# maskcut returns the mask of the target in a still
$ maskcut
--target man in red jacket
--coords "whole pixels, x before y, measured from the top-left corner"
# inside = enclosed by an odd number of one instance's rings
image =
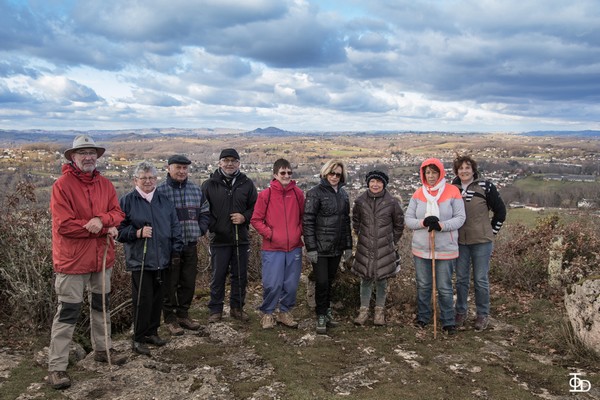
[[[297,328],[298,324],[293,318],[290,312],[296,301],[296,295],[302,267],[302,219],[304,212],[304,195],[292,178],[292,169],[290,163],[284,159],[278,159],[273,165],[273,178],[269,187],[261,192],[258,197],[251,220],[252,225],[262,237],[262,268],[263,302],[260,308],[263,314],[261,324],[263,329],[269,329],[275,326],[274,310],[279,306],[279,312],[277,316],[277,322],[292,328]]]
[[[56,389],[65,389],[72,383],[66,372],[71,341],[83,302],[83,296],[86,286],[91,293],[90,318],[92,345],[95,351],[94,360],[101,362],[109,362],[119,365],[126,361],[126,357],[112,349],[110,319],[108,310],[111,272],[114,261],[114,249],[113,240],[118,234],[117,227],[125,217],[120,208],[115,189],[111,182],[100,175],[96,168],[97,158],[104,154],[105,148],[96,145],[89,135],[79,135],[74,140],[72,148],[66,150],[64,156],[70,162],[62,166],[62,175],[53,185],[50,203],[52,218],[52,239],[53,265],[55,273],[55,289],[58,300],[58,307],[52,326],[48,365],[50,385]],[[103,323],[103,302],[106,314],[107,326]]]

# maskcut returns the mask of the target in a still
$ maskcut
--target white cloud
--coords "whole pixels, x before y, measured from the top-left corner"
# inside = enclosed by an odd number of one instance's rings
[[[367,2],[356,0],[247,0],[150,0],[142,2],[80,0],[75,2],[0,2],[0,128],[60,126],[81,128],[165,126],[233,126],[251,129],[265,125],[278,125],[285,129],[394,129],[521,130],[568,127],[600,129],[597,117],[600,92],[600,27],[597,23],[600,3],[590,0],[567,3],[561,0],[504,1],[480,0],[374,0]]]

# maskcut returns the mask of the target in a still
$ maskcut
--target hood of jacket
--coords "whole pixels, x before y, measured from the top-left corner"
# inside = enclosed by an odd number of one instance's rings
[[[445,179],[445,170],[443,164],[439,159],[435,158],[428,158],[422,162],[420,167],[419,172],[423,185],[427,187],[432,187],[427,182],[424,172],[423,168],[428,165],[433,165],[437,166],[440,171],[440,175],[434,186],[438,184],[441,180]]]

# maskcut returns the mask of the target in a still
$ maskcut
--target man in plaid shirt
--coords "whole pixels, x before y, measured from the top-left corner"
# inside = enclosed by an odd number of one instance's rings
[[[199,186],[188,180],[190,160],[182,155],[174,155],[168,158],[168,172],[166,180],[157,187],[157,191],[165,195],[174,203],[181,226],[184,244],[181,254],[173,254],[171,258],[171,266],[167,270],[165,299],[163,308],[164,320],[169,332],[173,335],[182,335],[184,332],[182,328],[193,330],[199,329],[200,324],[189,317],[188,312],[194,297],[198,258],[197,253],[197,240],[207,232],[209,220],[209,205]]]

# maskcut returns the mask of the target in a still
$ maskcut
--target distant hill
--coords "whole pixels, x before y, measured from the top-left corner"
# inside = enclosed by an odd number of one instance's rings
[[[272,136],[289,136],[308,135],[304,132],[295,132],[283,130],[276,127],[268,127],[266,128],[258,128],[252,131],[245,132],[245,135],[251,135]]]
[[[265,128],[258,128],[251,131],[245,131],[240,129],[220,128],[154,128],[107,130],[44,130],[40,129],[20,130],[8,130],[0,129],[0,144],[24,144],[40,142],[62,144],[70,144],[75,136],[79,134],[89,134],[97,141],[103,142],[120,141],[130,139],[193,136],[200,137],[223,135],[233,135],[278,137],[293,136],[369,136],[407,134],[427,134],[431,133],[449,135],[487,135],[483,132],[456,132],[397,130],[340,131],[289,131],[272,126]],[[533,131],[518,133],[512,133],[526,136],[552,136],[600,138],[600,130],[583,130],[581,131]]]
[[[0,144],[4,143],[15,144],[23,144],[39,142],[45,142],[70,144],[75,136],[81,134],[87,134],[92,136],[95,141],[106,142],[123,140],[129,138],[153,138],[183,136],[208,136],[228,134],[239,134],[244,131],[238,129],[218,128],[196,128],[192,129],[170,128],[147,128],[143,129],[103,130],[56,130],[56,131],[36,129],[24,130],[6,130],[0,129]]]
[[[520,135],[526,136],[559,136],[582,137],[600,137],[600,131],[594,130],[584,130],[580,131],[535,131],[525,132]]]

